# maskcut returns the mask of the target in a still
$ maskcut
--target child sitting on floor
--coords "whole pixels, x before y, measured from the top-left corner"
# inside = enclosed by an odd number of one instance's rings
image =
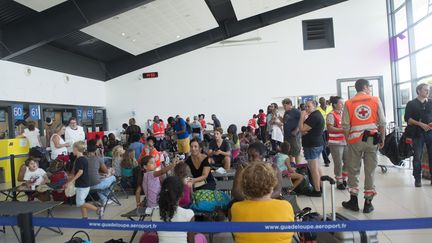
[[[156,162],[153,156],[149,155],[142,158],[142,163],[141,163],[145,170],[142,180],[142,188],[146,196],[147,202],[147,207],[152,208],[158,206],[157,200],[161,187],[161,181],[159,177],[165,174],[172,169],[178,164],[178,160],[176,159],[168,166],[156,171]]]
[[[179,206],[184,208],[188,208],[191,203],[192,191],[192,187],[193,185],[190,177],[191,175],[190,169],[189,166],[185,163],[179,163],[174,169],[174,176],[178,177],[182,182],[183,184],[183,192],[182,197],[179,202]]]
[[[280,146],[280,152],[276,154],[276,156],[275,160],[279,169],[282,173],[282,175],[284,175],[288,176],[291,180],[293,184],[293,190],[302,182],[304,178],[302,174],[296,173],[295,169],[292,168],[290,162],[289,154],[290,150],[290,144],[287,142],[283,142]]]
[[[34,160],[30,158],[25,161],[26,168],[27,167],[23,178],[26,183],[25,184],[27,190],[35,191],[37,186],[44,185],[50,182],[46,173],[43,169],[39,168],[38,163]],[[30,193],[26,194],[28,195],[28,201],[33,201],[34,199],[34,193]]]
[[[46,173],[43,169],[39,168],[38,163],[32,159],[28,159],[24,162],[27,167],[26,171],[24,175],[24,181],[26,181],[27,188],[31,188],[31,190],[35,190],[35,187],[43,184],[47,184],[49,181],[48,177]]]

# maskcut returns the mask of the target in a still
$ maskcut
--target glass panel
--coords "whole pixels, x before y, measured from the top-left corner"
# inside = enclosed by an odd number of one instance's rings
[[[396,9],[402,5],[404,2],[405,4],[405,0],[393,0],[393,5],[395,10]]]
[[[399,98],[400,104],[401,106],[405,106],[412,98],[411,97],[412,92],[411,89],[411,83],[409,82],[410,83],[405,83],[398,86],[399,90],[400,97]]]
[[[428,49],[423,50],[416,54],[417,75],[417,77],[421,77],[426,76],[432,74],[432,47],[426,48]]]
[[[405,108],[399,108],[398,110],[400,121],[401,119],[402,123],[403,126],[407,125],[406,121],[404,119],[405,112]]]
[[[407,22],[406,9],[407,8],[403,7],[395,13],[395,33],[399,33],[406,29],[407,27]]]
[[[430,0],[412,0],[413,12],[413,17],[414,23],[416,22],[428,14],[428,10],[430,13],[431,9],[428,6],[428,1]]]
[[[419,23],[414,27],[415,41],[415,46],[416,50],[418,50],[430,44],[432,44],[432,16],[429,16],[429,17]]]
[[[397,48],[397,58],[399,58],[405,56],[409,54],[408,38],[408,34],[407,31],[404,32],[396,36],[395,37]]]
[[[410,68],[409,57],[407,57],[398,61],[398,72],[399,74],[398,79],[399,77],[398,82],[402,82],[406,81],[411,80]]]

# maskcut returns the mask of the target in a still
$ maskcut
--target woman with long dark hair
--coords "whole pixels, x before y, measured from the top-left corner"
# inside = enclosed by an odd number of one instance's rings
[[[162,184],[161,189],[159,196],[158,203],[159,206],[155,208],[152,214],[152,221],[161,222],[187,222],[194,221],[194,212],[190,209],[185,209],[179,206],[179,202],[182,197],[183,191],[183,183],[180,178],[172,176],[165,178]],[[203,242],[204,236],[200,234],[194,235],[193,233],[179,232],[171,232],[157,231],[158,235],[159,243],[166,243],[171,242],[175,243],[198,242]]]
[[[232,124],[227,128],[229,142],[231,149],[232,161],[236,160],[240,153],[240,140],[237,133],[237,126],[233,124]]]

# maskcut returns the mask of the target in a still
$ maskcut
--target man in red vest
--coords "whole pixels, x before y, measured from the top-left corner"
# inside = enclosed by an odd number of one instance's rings
[[[375,170],[377,166],[378,160],[377,156],[378,148],[382,148],[384,144],[386,120],[382,104],[378,97],[372,96],[369,81],[364,79],[360,79],[356,81],[355,86],[357,93],[353,98],[346,101],[342,118],[342,125],[348,145],[348,160],[346,165],[348,170],[348,185],[351,196],[350,200],[342,203],[343,207],[355,211],[359,211],[358,200],[359,187],[358,186],[362,158],[364,163],[365,178],[364,185],[364,196],[365,200],[363,213],[369,213],[373,211],[372,199],[376,194],[374,180]]]
[[[256,123],[257,116],[255,113],[251,119],[249,119],[248,123],[248,127],[251,127],[253,135],[254,133],[255,135],[255,131],[257,127],[257,121]]]

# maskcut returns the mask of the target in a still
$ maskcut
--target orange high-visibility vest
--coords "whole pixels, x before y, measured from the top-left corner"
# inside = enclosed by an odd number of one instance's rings
[[[161,122],[159,124],[155,123],[154,122],[152,126],[153,130],[153,135],[157,138],[163,138],[165,135],[165,127],[163,121],[159,121]]]
[[[328,131],[329,138],[329,143],[330,145],[333,141],[335,145],[336,144],[342,141],[345,141],[344,131],[334,132],[332,132]],[[332,114],[334,118],[334,125],[332,125],[336,128],[342,128],[342,122],[341,115],[339,112],[333,111],[329,113],[329,115]]]
[[[158,151],[154,148],[151,150],[149,154],[146,153],[146,148],[144,148],[141,153],[138,160],[138,163],[141,163],[142,158],[148,155],[154,156],[152,157],[154,158],[156,163],[156,167],[159,167],[161,163],[161,159],[160,152]]]
[[[353,144],[357,142],[362,139],[364,131],[367,130],[371,132],[372,134],[378,132],[377,124],[379,119],[378,116],[378,108],[379,104],[378,97],[371,96],[363,93],[359,93],[351,99],[346,102],[346,106],[347,110],[345,112],[349,112],[350,122],[350,128],[348,140],[348,144]]]
[[[256,120],[253,118],[251,118],[248,122],[248,126],[252,128],[253,134],[255,131],[256,127],[257,123],[256,125]]]

